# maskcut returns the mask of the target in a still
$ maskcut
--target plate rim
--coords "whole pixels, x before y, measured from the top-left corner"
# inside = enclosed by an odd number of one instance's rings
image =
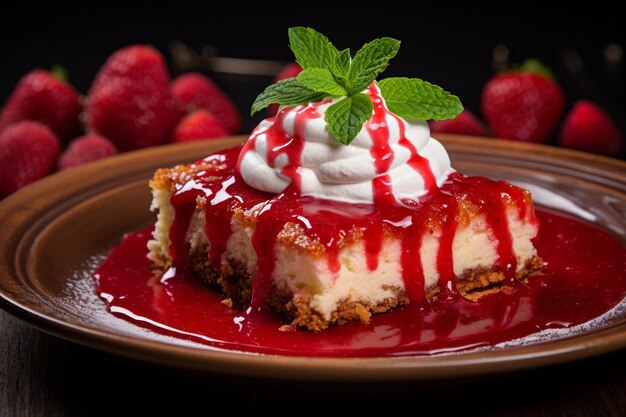
[[[415,356],[380,358],[339,358],[273,355],[182,346],[132,336],[64,321],[35,310],[16,299],[7,284],[19,285],[20,279],[12,269],[6,251],[10,248],[9,239],[0,240],[0,308],[43,331],[86,346],[137,359],[178,367],[224,374],[282,379],[375,381],[390,380],[423,380],[482,375],[527,369],[571,361],[626,348],[626,320],[622,320],[586,333],[547,342],[484,352],[470,352],[441,356]],[[89,187],[90,195],[115,186],[115,166],[133,166],[137,179],[144,170],[138,161],[187,160],[242,142],[246,136],[235,136],[220,140],[161,146],[127,153],[70,170],[57,173],[35,183],[0,201],[0,217],[21,207],[44,190],[64,185],[62,195],[72,194]],[[531,153],[536,158],[558,158],[591,167],[593,173],[620,184],[626,190],[626,162],[611,158],[572,150],[548,146],[457,135],[436,135],[448,146],[480,154],[487,152],[496,157],[501,153],[522,155]],[[100,187],[65,186],[73,177],[92,178]],[[13,235],[26,227],[20,224],[10,225],[5,221],[0,223],[0,236],[7,236],[7,230],[13,230]],[[25,254],[14,252],[14,261]],[[118,182],[125,183],[132,181],[128,176]]]

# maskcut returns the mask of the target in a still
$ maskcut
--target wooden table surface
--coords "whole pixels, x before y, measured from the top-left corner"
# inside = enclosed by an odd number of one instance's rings
[[[81,346],[44,333],[0,310],[0,416],[103,416],[134,415],[138,416],[249,415],[299,415],[302,408],[326,416],[330,406],[346,415],[495,416],[626,416],[626,350],[580,362],[509,375],[441,384],[387,384],[383,386],[351,384],[338,385],[293,383],[286,384],[260,380],[238,380],[223,376],[194,373],[128,359]]]

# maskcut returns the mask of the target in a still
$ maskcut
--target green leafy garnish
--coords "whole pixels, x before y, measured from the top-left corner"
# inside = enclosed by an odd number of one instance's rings
[[[350,84],[349,87],[351,93],[355,94],[360,92],[367,88],[370,84],[379,74],[385,70],[389,62],[396,54],[400,46],[400,41],[390,38],[378,38],[364,45],[355,55],[350,66],[349,77]]]
[[[297,76],[297,80],[312,90],[327,93],[333,96],[341,96],[347,94],[346,90],[335,79],[332,73],[329,69],[321,68],[308,68],[310,69],[305,69]]]
[[[363,93],[381,72],[385,70],[389,62],[398,52],[401,41],[386,37],[376,39],[364,45],[352,58],[349,49],[339,50],[323,35],[311,28],[296,27],[289,30],[290,47],[303,70],[297,77],[281,81],[266,88],[256,99],[252,105],[251,115],[274,103],[284,106],[289,106],[321,101],[326,98],[341,98],[328,108],[325,115],[325,121],[331,134],[337,142],[346,145],[350,144],[362,128],[365,122],[372,117],[373,105],[369,96]],[[388,78],[377,82],[389,110],[401,117],[410,119],[439,120],[455,117],[464,109],[458,97],[435,85],[416,78]]]
[[[369,97],[362,93],[352,96],[348,96],[333,104],[327,109],[325,119],[330,133],[338,142],[346,145],[351,142],[361,129],[364,123],[371,118],[373,110],[373,106]]]
[[[440,87],[417,78],[403,78],[387,78],[380,81],[378,85],[390,111],[403,118],[429,120],[440,120],[453,118],[463,111],[463,107],[459,99],[455,96],[444,90]]]
[[[350,51],[348,48],[341,51],[336,57],[334,64],[331,71],[337,80],[345,85],[349,73],[351,62],[351,58]]]
[[[321,100],[328,95],[324,92],[320,92],[313,90],[295,78],[289,78],[268,86],[263,93],[256,98],[252,105],[252,115],[271,104],[276,103],[280,105],[296,105],[309,102],[316,102]]]
[[[328,68],[333,65],[339,52],[331,42],[325,36],[311,28],[297,27],[288,29],[288,34],[290,43],[290,47],[295,56],[298,63],[303,69],[312,68]]]

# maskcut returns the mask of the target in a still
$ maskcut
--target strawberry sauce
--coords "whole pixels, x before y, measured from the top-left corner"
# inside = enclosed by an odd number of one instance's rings
[[[284,124],[290,108],[283,109],[269,123],[256,129],[245,145],[221,151],[192,165],[170,199],[176,214],[170,232],[170,252],[174,267],[161,276],[153,275],[151,262],[146,258],[146,244],[150,237],[150,229],[126,235],[97,271],[98,292],[114,315],[165,334],[203,343],[215,348],[288,355],[335,356],[386,356],[435,353],[487,346],[553,328],[567,328],[594,318],[616,305],[626,294],[626,251],[614,237],[592,226],[553,213],[538,212],[542,225],[541,239],[534,243],[546,264],[543,274],[530,278],[524,286],[514,278],[517,265],[508,224],[507,208],[515,208],[520,222],[536,226],[538,221],[527,192],[506,182],[452,173],[439,187],[429,163],[406,137],[402,121],[385,108],[375,84],[367,91],[374,105],[373,117],[364,125],[373,143],[370,153],[377,175],[372,184],[374,204],[356,204],[322,200],[302,195],[301,163],[307,122],[322,117],[317,109],[328,101],[299,106],[294,118],[293,138],[286,134]],[[369,271],[377,270],[384,238],[392,237],[400,243],[401,271],[411,305],[372,318],[369,324],[351,323],[316,334],[302,331],[280,332],[281,321],[268,310],[267,301],[272,288],[277,240],[288,222],[321,247],[331,272],[340,272],[339,251],[357,239],[363,244]],[[257,212],[252,242],[258,260],[250,310],[233,312],[221,303],[222,296],[199,283],[187,269],[189,248],[187,235],[196,207],[204,207],[206,236],[211,243],[208,260],[219,271],[231,232],[231,219],[254,207]],[[495,264],[507,277],[507,286],[499,293],[483,297],[479,302],[468,302],[457,294],[452,244],[458,227],[479,216],[486,221],[497,257]],[[264,134],[267,164],[289,180],[289,186],[279,195],[262,192],[248,186],[239,174],[239,162],[244,154],[256,147],[259,136]],[[416,199],[396,200],[389,172],[395,159],[387,121],[395,119],[399,126],[399,144],[410,152],[409,166],[422,178],[426,194]],[[439,279],[439,297],[432,305],[426,300],[424,267],[420,258],[420,247],[426,236],[434,234],[439,237],[435,266]]]
[[[533,334],[546,329],[565,329],[597,317],[610,309],[626,296],[626,250],[612,235],[580,221],[549,212],[537,211],[542,225],[541,238],[535,243],[546,264],[543,274],[531,277],[526,285],[517,285],[474,302],[457,299],[451,302],[416,302],[400,309],[373,317],[368,324],[355,322],[316,333],[301,331],[283,332],[278,330],[281,320],[273,315],[258,317],[229,309],[219,302],[223,299],[218,293],[206,288],[182,268],[177,268],[175,276],[167,279],[153,275],[151,262],[145,256],[145,246],[150,237],[150,229],[126,235],[120,245],[113,249],[98,271],[98,293],[110,300],[107,307],[116,316],[163,334],[204,344],[211,348],[270,354],[342,357],[394,356],[441,353],[488,346]]]

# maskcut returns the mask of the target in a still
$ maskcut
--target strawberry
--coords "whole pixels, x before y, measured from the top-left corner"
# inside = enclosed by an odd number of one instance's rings
[[[289,63],[279,72],[274,81],[274,83],[286,79],[296,77],[302,70],[301,66],[296,62]]]
[[[53,170],[60,151],[60,142],[57,136],[46,126],[38,122],[30,121],[20,121],[6,127],[0,134],[0,198],[4,197],[25,186],[45,176]]]
[[[431,133],[446,133],[461,134],[479,136],[485,136],[487,133],[485,127],[479,119],[472,113],[466,109],[455,118],[448,120],[433,121],[429,122]]]
[[[482,112],[495,136],[503,138],[537,143],[546,142],[549,136],[559,121],[564,109],[564,96],[560,87],[547,70],[535,60],[528,60],[518,69],[502,73],[494,77],[485,85],[482,95]]]
[[[281,70],[273,81],[274,84],[282,80],[295,77],[299,74],[302,70],[301,66],[295,62],[291,62],[293,63],[289,63]],[[279,106],[274,103],[269,106],[267,112],[269,116],[273,116],[277,114]]]
[[[81,110],[79,95],[74,88],[52,73],[41,69],[35,69],[22,77],[8,99],[0,114],[0,131],[4,130],[7,126],[18,121],[27,120],[37,121],[47,126],[60,138],[66,140],[72,137],[79,129],[79,114]]]
[[[624,151],[624,138],[613,120],[598,106],[592,102],[584,100],[579,100],[574,105],[572,109],[566,118],[561,130],[559,138],[560,145],[566,147],[601,154],[612,156],[618,156]]]
[[[228,135],[228,131],[220,122],[216,116],[205,110],[198,109],[181,120],[174,130],[170,138],[170,142],[183,142],[207,139],[220,137]]]
[[[226,94],[211,80],[207,77],[199,73],[189,73],[176,78],[171,85],[171,94],[177,101],[180,107],[187,112],[197,109],[203,109],[209,111],[218,118],[222,125],[226,127],[229,133],[237,133],[242,127],[241,117],[237,108]]]
[[[142,45],[134,45],[120,49],[109,58],[96,76],[88,95],[85,112],[86,120],[89,129],[108,138],[121,150],[130,150],[157,145],[163,142],[176,122],[179,114],[169,93],[169,73],[163,56],[154,48]]]
[[[108,139],[96,134],[90,134],[74,139],[69,146],[61,156],[58,163],[58,169],[62,170],[70,168],[107,157],[118,153],[115,147]]]

